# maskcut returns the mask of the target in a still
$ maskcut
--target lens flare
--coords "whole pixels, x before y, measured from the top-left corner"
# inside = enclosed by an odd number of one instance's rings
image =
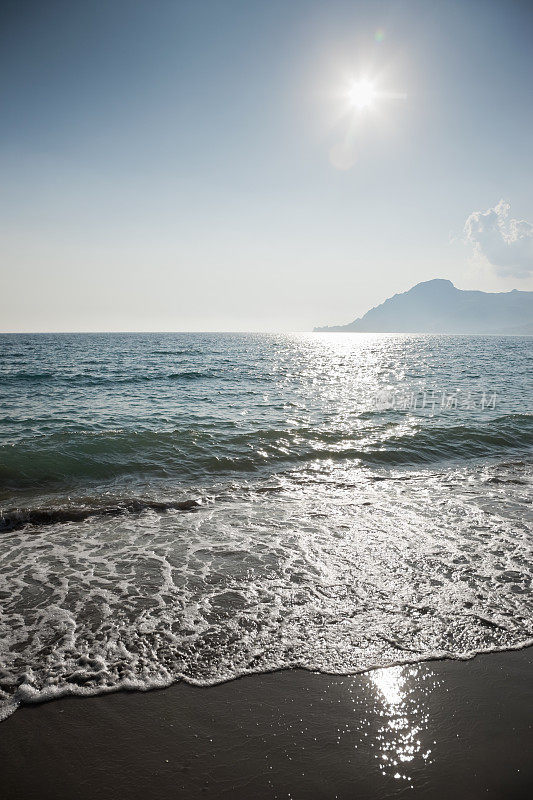
[[[351,105],[358,110],[364,110],[370,108],[373,104],[376,97],[376,91],[373,82],[366,78],[362,78],[352,84],[348,92],[348,97]]]

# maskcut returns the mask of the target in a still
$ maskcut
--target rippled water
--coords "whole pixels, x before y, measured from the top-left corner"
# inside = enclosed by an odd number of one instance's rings
[[[524,337],[448,337],[345,334],[333,335],[134,334],[1,336],[0,487],[0,698],[6,715],[20,703],[70,693],[96,693],[122,687],[151,688],[181,679],[208,684],[249,672],[296,666],[341,673],[441,656],[465,658],[485,650],[521,647],[533,638],[531,582],[533,425],[531,376],[533,339]]]

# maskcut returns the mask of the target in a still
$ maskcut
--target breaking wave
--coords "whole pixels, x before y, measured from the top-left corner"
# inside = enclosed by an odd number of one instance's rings
[[[496,418],[488,425],[477,424],[444,426],[413,423],[408,431],[397,433],[397,423],[384,422],[376,415],[375,424],[363,433],[344,430],[327,430],[304,427],[286,428],[269,428],[240,431],[230,425],[166,431],[148,430],[67,430],[25,439],[0,447],[0,481],[4,487],[45,486],[84,480],[103,481],[123,476],[148,475],[185,480],[213,474],[256,473],[324,462],[357,462],[367,466],[393,467],[436,463],[448,460],[503,456],[507,454],[528,452],[533,445],[533,415],[513,414]]]

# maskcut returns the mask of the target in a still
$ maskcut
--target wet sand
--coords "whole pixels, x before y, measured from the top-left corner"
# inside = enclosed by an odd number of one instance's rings
[[[480,656],[469,662],[438,661],[388,669],[349,677],[328,676],[299,670],[247,677],[211,688],[196,688],[184,684],[146,693],[123,692],[91,698],[70,698],[22,708],[0,725],[0,797],[4,800],[136,800],[182,798],[287,798],[299,799],[450,798],[454,800],[488,798],[511,800],[533,796],[533,648],[526,650]]]

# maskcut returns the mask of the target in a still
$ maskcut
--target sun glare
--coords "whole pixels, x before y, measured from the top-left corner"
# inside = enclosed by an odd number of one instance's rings
[[[377,94],[373,83],[365,77],[352,84],[348,92],[348,96],[351,106],[359,110],[369,109],[373,104]]]

